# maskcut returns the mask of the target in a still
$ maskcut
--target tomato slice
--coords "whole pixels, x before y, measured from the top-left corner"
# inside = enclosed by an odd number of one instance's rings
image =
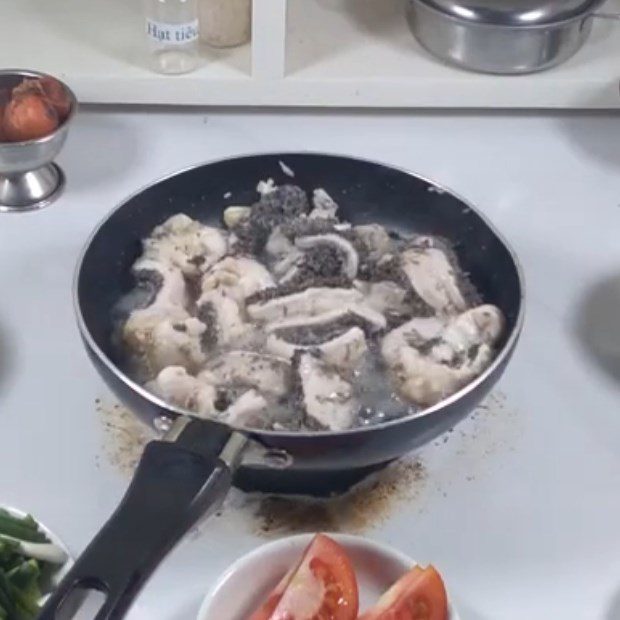
[[[360,616],[359,620],[448,620],[448,604],[446,591],[442,578],[432,565],[425,569],[416,566],[399,580],[386,592],[382,596],[374,607]]]
[[[312,541],[305,551],[299,563],[279,583],[259,610],[251,616],[249,620],[356,620],[359,603],[357,582],[353,567],[343,548],[327,536],[319,534]]]
[[[288,585],[292,579],[303,559],[303,556],[294,567],[285,574],[285,575],[269,595],[267,599],[259,609],[250,616],[249,620],[269,620],[281,599]]]

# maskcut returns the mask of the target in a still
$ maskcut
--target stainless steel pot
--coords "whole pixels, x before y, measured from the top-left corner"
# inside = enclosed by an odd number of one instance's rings
[[[540,71],[564,62],[579,50],[591,32],[594,17],[619,19],[620,15],[596,13],[605,0],[408,0],[408,19],[411,30],[421,45],[434,55],[447,62],[474,71],[497,74],[519,74]]]

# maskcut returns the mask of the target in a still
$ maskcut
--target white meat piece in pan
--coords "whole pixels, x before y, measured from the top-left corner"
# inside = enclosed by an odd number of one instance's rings
[[[363,323],[368,332],[373,333],[378,332],[386,328],[387,323],[383,314],[364,304],[353,304],[340,309],[312,316],[299,316],[269,323],[265,327],[265,331],[269,333],[283,329],[310,328],[324,325],[335,322],[346,322],[349,318],[359,323]]]
[[[400,392],[406,398],[422,406],[430,406],[461,389],[486,369],[493,359],[495,346],[504,330],[504,318],[498,307],[483,305],[465,312],[447,322],[437,318],[416,318],[389,333],[383,340],[381,352],[395,379]]]
[[[266,180],[259,181],[257,185],[256,190],[261,196],[265,196],[274,192],[279,188],[271,177]]]
[[[122,338],[134,355],[143,359],[148,370],[152,374],[171,364],[182,364],[186,361],[192,365],[202,362],[196,346],[203,326],[199,321],[190,318],[185,306],[187,302],[186,284],[181,271],[150,259],[141,259],[133,266],[136,277],[147,280],[151,279],[158,290],[149,306],[131,311],[123,327]]]
[[[265,252],[271,259],[280,260],[295,250],[294,244],[282,231],[281,226],[276,226],[269,236],[265,248]]]
[[[161,371],[154,380],[146,384],[147,389],[167,402],[175,406],[208,416],[216,414],[215,402],[217,398],[217,390],[215,386],[209,379],[208,375],[201,374],[196,377],[188,374],[185,368],[178,366],[169,366]]]
[[[299,375],[301,387],[301,403],[309,426],[334,431],[342,431],[352,427],[360,405],[353,394],[352,386],[321,360],[311,353],[302,353],[296,363],[296,368]]]
[[[318,353],[321,359],[328,364],[343,370],[349,370],[357,366],[367,351],[367,346],[363,330],[358,327],[352,327],[336,337],[321,343],[303,344],[287,341],[276,332],[269,335],[267,339],[266,348],[273,355],[292,360],[296,351],[312,351]]]
[[[150,375],[154,375],[167,366],[176,365],[192,370],[197,369],[203,365],[206,359],[202,347],[202,337],[205,331],[205,325],[193,316],[182,320],[174,320],[167,318],[156,322],[149,335],[142,344],[142,348],[138,351]]]
[[[147,308],[156,309],[162,313],[171,310],[174,314],[180,309],[185,309],[188,301],[186,282],[181,271],[173,266],[161,261],[142,257],[135,262],[132,268],[132,272],[137,279],[149,280],[157,290],[153,299]]]
[[[486,304],[469,310],[450,321],[441,335],[441,343],[432,348],[432,356],[436,361],[452,363],[457,359],[467,356],[470,351],[481,343],[492,346],[498,342],[505,328],[505,319],[498,307]]]
[[[288,393],[290,386],[290,363],[285,359],[270,355],[266,355],[248,351],[237,350],[225,353],[213,362],[208,364],[207,369],[211,374],[215,382],[219,385],[244,385],[255,388],[260,392],[272,394],[276,396],[282,396]]]
[[[387,334],[382,341],[382,355],[387,363],[391,364],[399,348],[406,347],[416,348],[424,352],[436,362],[453,364],[468,356],[472,349],[481,344],[493,345],[497,343],[503,332],[505,325],[505,320],[500,310],[492,305],[481,305],[450,319],[434,317],[415,318]]]
[[[228,256],[212,266],[202,279],[201,288],[203,295],[215,290],[219,292],[224,296],[230,297],[240,304],[244,303],[246,298],[262,290],[275,286],[275,282],[267,269],[257,261],[250,258]],[[200,299],[197,304],[200,305]]]
[[[401,267],[416,293],[430,306],[438,313],[450,315],[457,314],[466,310],[468,305],[462,292],[457,278],[455,268],[450,262],[447,255],[442,249],[422,243],[419,247],[413,247],[404,251],[400,256]]]
[[[250,216],[251,212],[251,207],[243,206],[228,206],[224,211],[223,215],[223,219],[225,224],[229,229],[233,228],[237,225],[243,220]]]
[[[359,291],[352,289],[321,287],[312,287],[301,292],[258,302],[248,305],[247,310],[248,314],[252,320],[262,322],[272,322],[300,315],[311,316],[339,309],[345,306],[352,305],[363,301],[363,294]]]
[[[318,188],[314,190],[312,200],[313,208],[308,217],[312,219],[335,219],[339,206],[323,188]]]
[[[124,343],[132,354],[138,356],[144,356],[145,350],[150,346],[153,341],[153,334],[158,325],[165,321],[185,321],[188,317],[188,313],[181,307],[168,310],[154,306],[150,306],[147,308],[133,311],[129,316],[122,329],[122,338]]]
[[[236,400],[223,412],[219,414],[219,418],[228,424],[235,426],[243,427],[262,428],[266,427],[269,420],[269,414],[268,403],[264,396],[255,390],[251,389],[244,393]]]
[[[389,332],[383,339],[381,345],[381,353],[384,360],[389,366],[397,365],[400,355],[400,350],[409,347],[417,347],[424,348],[428,344],[439,340],[443,331],[447,327],[445,321],[436,317],[416,317],[399,327]]]
[[[295,248],[300,252],[296,260],[291,264],[289,259],[285,261],[292,266],[280,277],[279,282],[283,284],[299,279],[307,281],[315,277],[330,278],[342,277],[347,280],[353,279],[357,274],[359,267],[359,254],[351,242],[335,232],[323,232],[316,234],[306,234],[295,237]],[[289,258],[293,255],[289,253]]]
[[[272,272],[279,281],[287,276],[287,275],[294,267],[303,254],[290,240],[282,231],[280,227],[276,227],[270,235],[265,246],[265,252],[268,257]]]
[[[205,325],[205,334],[202,342],[207,349],[212,349],[218,346],[230,346],[234,344],[241,344],[251,339],[254,329],[252,325],[244,321],[239,304],[231,297],[227,297],[218,290],[212,290],[202,294],[197,304],[197,315]]]
[[[366,225],[360,225],[353,227],[353,231],[357,239],[362,243],[368,254],[368,257],[372,260],[377,260],[383,256],[393,251],[393,242],[385,228],[378,224],[368,224]]]
[[[453,368],[434,361],[412,348],[402,349],[400,353],[399,367],[395,372],[399,386],[399,390],[403,397],[421,406],[432,406],[463,388],[474,379],[489,365],[493,358],[493,349],[487,345],[480,345],[474,358],[469,362],[458,368]]]
[[[303,251],[313,250],[318,251],[330,251],[336,256],[338,261],[342,265],[339,268],[341,274],[329,274],[332,275],[342,275],[349,279],[355,278],[357,274],[359,266],[359,257],[357,252],[351,242],[339,235],[334,233],[298,237],[295,241],[295,246],[299,249]],[[303,256],[300,260],[299,268],[303,268]]]
[[[176,323],[183,324],[189,317],[187,311],[181,306],[164,307],[153,304],[147,308],[135,310],[130,314],[122,328],[122,339],[130,351],[137,356],[145,356],[156,340],[155,333],[156,329],[163,323],[171,325]]]
[[[367,282],[366,281],[356,280],[353,285],[364,294],[365,299],[364,303],[369,307],[382,314],[390,313],[403,314],[410,312],[410,309],[406,302],[407,292],[404,288],[391,281]]]
[[[154,229],[151,235],[143,241],[143,256],[177,267],[187,276],[199,275],[224,256],[227,250],[227,241],[225,235],[220,229],[204,225],[181,213],[171,217],[162,224]]]

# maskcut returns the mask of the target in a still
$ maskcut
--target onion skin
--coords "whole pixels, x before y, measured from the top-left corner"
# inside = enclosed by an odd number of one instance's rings
[[[47,100],[54,108],[58,116],[59,121],[62,122],[67,118],[71,110],[71,101],[63,84],[52,77],[44,77],[39,80],[39,84],[44,96]]]
[[[40,89],[39,79],[30,79],[26,78],[18,85],[14,87],[11,94],[11,98],[13,99],[30,94],[41,94],[42,92],[41,87]]]
[[[38,139],[51,133],[59,126],[59,120],[55,109],[42,97],[34,93],[25,93],[14,98],[5,108],[3,118],[3,126],[5,137],[14,142]]]
[[[8,140],[5,135],[3,127],[3,123],[5,107],[9,102],[11,98],[11,94],[10,89],[4,88],[0,88],[0,143]]]

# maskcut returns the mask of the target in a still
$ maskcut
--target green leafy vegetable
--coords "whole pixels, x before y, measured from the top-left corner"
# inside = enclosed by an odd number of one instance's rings
[[[15,541],[0,538],[0,564],[3,568],[7,566],[16,559],[18,551],[19,543]]]
[[[0,570],[0,604],[7,612],[9,618],[13,617],[15,613],[15,603],[12,594],[10,590],[10,585],[8,581],[4,572]]]
[[[36,560],[31,559],[21,563],[20,565],[10,570],[6,575],[8,581],[14,588],[19,589],[25,596],[37,602],[42,596],[39,586],[39,580],[41,576],[41,570]]]
[[[49,576],[50,570],[55,570],[54,566],[44,562],[24,556],[21,552],[20,540],[26,543],[42,543],[49,542],[46,536],[40,529],[36,521],[30,516],[22,518],[16,517],[7,511],[0,508],[0,620],[35,620],[40,611],[39,601],[42,597],[42,588],[43,573]],[[8,536],[17,540],[12,540],[3,536]]]
[[[45,542],[46,538],[44,534],[38,530],[38,525],[30,515],[24,518],[15,517],[3,509],[0,509],[0,534],[14,537],[24,541],[33,542]]]

